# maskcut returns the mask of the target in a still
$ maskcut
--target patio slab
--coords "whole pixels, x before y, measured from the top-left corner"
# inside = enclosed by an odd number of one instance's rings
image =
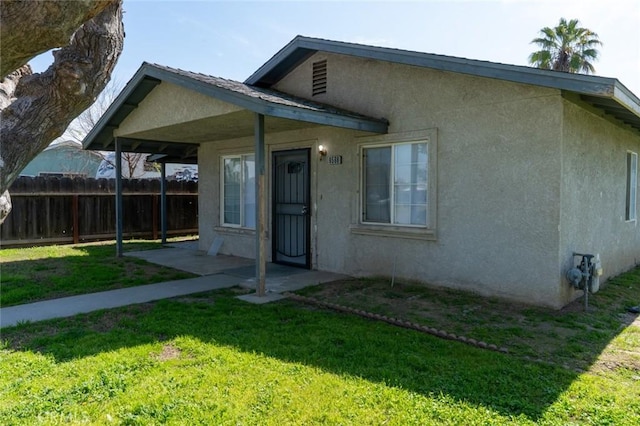
[[[191,249],[195,246],[183,246],[181,242],[180,245],[153,250],[130,252],[124,255],[140,258],[156,264],[166,266],[204,276],[212,274],[223,273],[228,276],[237,277],[237,285],[250,289],[255,289],[255,261],[251,259],[225,255],[209,255],[205,252]],[[266,279],[265,286],[267,294],[261,297],[254,295],[247,295],[239,296],[240,299],[254,303],[264,303],[282,298],[274,295],[291,291],[295,291],[310,286],[348,278],[348,276],[324,271],[315,271],[267,262],[266,269]]]
[[[254,260],[233,256],[220,255],[214,256],[209,256],[206,252],[178,247],[167,247],[159,249],[138,251],[124,253],[125,256],[139,258],[160,265],[169,267],[202,276],[211,275],[224,272],[231,269],[240,268],[254,265]]]

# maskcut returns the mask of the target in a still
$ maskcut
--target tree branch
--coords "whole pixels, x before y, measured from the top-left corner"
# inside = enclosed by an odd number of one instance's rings
[[[109,5],[118,2],[118,0],[86,0],[62,1],[1,0],[0,5],[0,38],[2,45],[0,52],[0,78],[4,78],[11,72],[26,64],[33,57],[48,50],[67,45],[75,31],[84,23],[96,16]]]
[[[15,89],[7,106],[0,111],[0,133],[1,137],[0,158],[0,193],[4,193],[23,168],[54,139],[62,134],[72,120],[92,104],[108,82],[123,47],[124,31],[122,23],[122,9],[121,0],[112,2],[91,20],[87,22],[75,32],[69,45],[54,52],[54,62],[45,72],[38,74],[16,76]],[[12,86],[7,84],[5,88],[10,92]],[[3,55],[5,46],[3,38]]]

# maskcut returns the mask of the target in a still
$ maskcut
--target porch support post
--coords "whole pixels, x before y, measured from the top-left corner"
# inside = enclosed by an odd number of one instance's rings
[[[167,201],[166,192],[167,188],[166,175],[166,163],[160,163],[161,171],[160,191],[161,191],[160,213],[161,227],[161,243],[166,245],[167,239]]]
[[[115,141],[115,187],[116,193],[115,202],[116,234],[116,257],[122,257],[123,253],[123,211],[122,166],[122,156],[121,143],[116,136]]]
[[[266,212],[266,205],[267,205],[265,185],[265,151],[264,128],[264,115],[256,113],[254,125],[255,149],[255,174],[256,178],[255,182],[256,186],[256,257],[256,294],[259,296],[265,296],[266,270],[266,221],[267,217]]]

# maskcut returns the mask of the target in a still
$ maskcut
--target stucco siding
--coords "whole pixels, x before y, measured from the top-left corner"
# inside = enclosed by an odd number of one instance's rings
[[[390,275],[394,272],[400,277],[557,307],[561,283],[558,274],[558,226],[560,211],[560,175],[561,97],[558,91],[388,63],[322,54],[308,60],[278,84],[277,89],[311,98],[311,63],[321,59],[328,59],[328,92],[313,99],[390,120],[390,134],[425,129],[437,129],[437,225],[435,241],[355,234],[339,227],[334,212],[328,229],[323,226],[321,213],[318,224],[318,266],[354,275]],[[343,155],[345,166],[333,167],[320,164],[319,180],[321,187],[333,179],[340,185],[351,184],[335,206],[327,197],[319,202],[319,213],[341,209],[347,196],[350,200],[351,226],[358,223],[360,164],[357,143],[330,141],[327,145],[331,153]],[[338,244],[324,246],[322,241],[325,231],[327,241],[345,243],[348,248],[342,259],[334,257]]]
[[[342,244],[340,234],[332,235],[330,229],[348,229],[351,218],[349,209],[336,208],[335,204],[348,205],[354,195],[349,193],[350,187],[339,180],[341,176],[336,177],[332,172],[322,177],[326,179],[319,190],[318,177],[322,168],[317,152],[318,145],[337,142],[343,140],[352,142],[357,132],[323,127],[312,128],[275,133],[265,134],[266,154],[266,164],[268,225],[267,258],[271,259],[271,206],[272,189],[271,160],[273,152],[295,149],[311,149],[311,181],[310,186],[311,212],[311,247],[312,265],[316,269],[337,271],[341,269],[333,264],[336,259],[342,265],[341,250],[346,250],[346,244]],[[221,141],[202,143],[198,155],[199,167],[207,171],[199,172],[200,250],[207,250],[217,236],[224,239],[220,253],[252,258],[255,256],[255,232],[250,229],[234,228],[221,226],[220,213],[220,160],[222,156],[254,153],[254,138],[240,138]],[[317,241],[330,237],[331,256],[318,256]],[[322,201],[327,197],[336,199],[328,204]],[[319,237],[316,231],[320,228],[327,230]],[[331,210],[326,210],[326,206],[331,206]],[[324,263],[318,260],[323,257]],[[268,122],[269,116],[264,119]]]
[[[559,256],[562,273],[574,263],[572,252],[600,254],[604,272],[603,281],[640,263],[640,229],[637,221],[625,221],[626,182],[627,178],[626,158],[628,151],[640,153],[640,136],[588,111],[569,100],[564,100],[563,119],[562,208],[560,225],[561,239]],[[568,301],[581,295],[582,291],[575,291],[566,283],[563,287],[563,299]]]
[[[117,136],[134,136],[143,132],[155,129],[168,127],[172,125],[181,124],[210,117],[228,114],[242,110],[238,107],[215,99],[209,96],[166,82],[162,82],[150,92],[134,111],[130,113],[127,117],[113,133]]]
[[[625,162],[626,150],[639,151],[636,135],[595,116],[564,98],[558,90],[337,55],[318,54],[299,66],[274,87],[279,90],[390,121],[389,134],[378,138],[388,142],[412,132],[428,135],[429,144],[434,144],[435,163],[430,178],[436,193],[435,227],[429,234],[389,232],[380,227],[362,233],[361,212],[362,148],[376,143],[378,137],[361,132],[318,126],[299,130],[267,134],[267,188],[271,200],[271,157],[274,151],[304,148],[311,149],[311,268],[360,276],[381,275],[467,290],[545,306],[559,308],[580,294],[571,290],[563,277],[574,250],[600,252],[607,277],[638,263],[640,242],[636,223],[624,222]],[[255,233],[251,230],[220,226],[220,158],[224,155],[253,153],[253,137],[237,139],[202,143],[199,152],[200,188],[200,248],[206,251],[217,236],[225,239],[220,253],[249,257],[255,256]],[[328,59],[328,93],[312,97],[311,70],[313,61]],[[342,156],[342,164],[333,166],[316,154],[319,143],[327,147],[329,156]],[[582,232],[584,224],[591,224],[592,232]],[[271,205],[269,200],[269,237],[271,232]],[[585,204],[594,204],[594,209],[584,209]]]
[[[255,233],[251,230],[233,228],[221,229],[220,210],[221,190],[220,167],[222,155],[232,155],[252,153],[254,151],[251,137],[224,141],[202,143],[198,152],[199,180],[199,242],[201,250],[208,250],[216,237],[221,237],[224,241],[219,253],[224,254],[251,258],[255,258]]]

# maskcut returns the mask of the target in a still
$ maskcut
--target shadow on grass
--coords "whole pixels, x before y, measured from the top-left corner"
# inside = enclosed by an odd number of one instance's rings
[[[188,278],[194,275],[151,264],[139,259],[126,257],[116,258],[115,242],[106,243],[36,247],[28,249],[9,249],[3,252],[0,301],[0,306],[4,307],[55,298],[147,284],[174,279]],[[133,241],[125,243],[125,251],[162,248],[161,243]]]
[[[183,299],[168,300],[79,316],[67,319],[25,325],[3,330],[3,337],[14,350],[32,350],[53,356],[59,362],[129,347],[172,339],[179,336],[191,336],[205,343],[228,346],[250,353],[259,353],[287,362],[300,363],[340,375],[354,376],[428,396],[449,395],[457,400],[494,410],[505,416],[525,416],[535,422],[579,374],[556,366],[529,362],[504,354],[476,349],[460,343],[438,339],[431,336],[352,316],[304,307],[288,300],[261,306],[251,305],[233,298],[233,291],[207,293]]]
[[[386,279],[353,279],[305,289],[301,293],[323,301],[363,309],[391,317],[397,317],[467,337],[506,347],[515,355],[548,362],[583,371],[589,369],[614,338],[638,317],[627,310],[639,304],[640,278],[640,266],[608,280],[602,291],[591,296],[588,311],[584,310],[582,297],[560,310],[545,309],[506,301],[502,299],[483,297],[460,291],[398,283],[392,288]],[[613,363],[625,365],[625,361],[640,372],[640,363],[619,350]],[[634,350],[630,347],[621,350]]]

